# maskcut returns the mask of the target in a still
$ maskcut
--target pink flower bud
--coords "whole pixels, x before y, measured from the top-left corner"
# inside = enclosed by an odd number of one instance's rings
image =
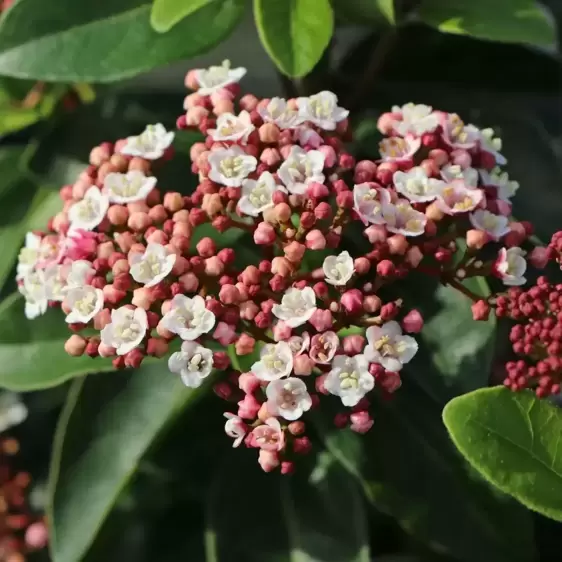
[[[238,402],[238,416],[241,418],[251,420],[255,419],[260,408],[260,404],[252,394],[246,394],[242,400]]]
[[[48,531],[46,526],[44,522],[40,521],[31,524],[25,531],[25,541],[28,547],[36,550],[44,548],[47,544],[48,540]],[[12,560],[9,556],[6,560]]]
[[[361,257],[354,260],[354,268],[357,274],[359,275],[363,275],[369,272],[370,268],[370,262],[367,258],[363,257]]]
[[[422,330],[424,323],[423,317],[417,309],[413,309],[403,318],[402,322],[402,326],[405,331],[409,333],[418,333]]]
[[[477,249],[481,249],[490,239],[487,233],[483,231],[474,229],[469,229],[466,234],[466,240],[468,248]]]
[[[365,338],[362,336],[357,334],[344,337],[343,342],[342,341],[344,352],[348,355],[352,355],[361,354],[365,346]]]
[[[129,212],[127,208],[123,205],[113,205],[108,208],[107,216],[111,224],[118,226],[123,225],[127,222],[129,216]]]
[[[396,255],[404,255],[409,247],[409,244],[407,240],[403,235],[399,234],[395,234],[387,239],[387,243],[391,254]]]
[[[283,257],[275,257],[271,263],[271,273],[285,277],[290,276],[293,270],[293,267],[287,258]]]
[[[79,356],[83,355],[87,344],[86,340],[82,337],[76,334],[69,337],[64,346],[66,353],[72,356]]]
[[[281,160],[281,155],[279,151],[275,148],[265,148],[262,152],[260,156],[260,161],[267,166],[270,167],[276,166]]]
[[[294,358],[294,373],[298,376],[307,376],[311,374],[314,366],[314,362],[309,356],[305,354],[301,354]]]
[[[361,292],[357,289],[350,289],[341,296],[340,303],[349,314],[360,314],[363,310],[363,296]]]
[[[472,159],[468,151],[464,149],[456,149],[451,152],[450,156],[452,163],[459,166],[463,169],[469,168],[472,163]]]
[[[153,302],[152,292],[151,292],[150,288],[140,287],[142,288],[135,289],[133,292],[132,304],[137,307],[149,310]]]
[[[204,237],[197,243],[196,248],[197,251],[201,257],[208,258],[216,254],[216,244],[212,239],[208,237]]]
[[[366,236],[370,243],[374,244],[380,242],[385,242],[388,236],[386,229],[383,225],[372,225],[365,229],[364,234]]]
[[[326,168],[332,168],[336,164],[337,160],[336,152],[332,146],[327,145],[323,145],[317,148],[325,157],[324,164]]]
[[[315,207],[314,212],[315,216],[317,220],[327,220],[331,219],[332,215],[332,210],[329,204],[325,202],[321,202]]]
[[[323,234],[320,230],[315,229],[308,232],[305,238],[307,248],[313,250],[320,250],[326,248],[326,240]]]
[[[377,313],[380,309],[382,304],[381,300],[378,296],[374,295],[369,295],[364,298],[363,305],[364,310],[369,313]]]
[[[529,261],[535,268],[539,269],[543,269],[547,265],[550,260],[550,253],[548,248],[539,247],[535,247],[531,252],[529,256]]]
[[[281,223],[284,223],[289,221],[291,217],[292,213],[291,207],[285,202],[281,202],[276,204],[274,208],[275,216],[276,220]]]
[[[220,115],[224,113],[232,113],[234,110],[234,106],[233,102],[227,99],[221,99],[216,102],[213,107],[213,111],[216,115]]]
[[[139,232],[146,230],[152,223],[152,221],[147,213],[143,212],[133,212],[130,216],[127,222],[128,227],[134,231]]]
[[[268,144],[276,143],[278,141],[280,133],[279,128],[273,123],[264,123],[259,129],[259,137],[261,142]]]
[[[348,426],[349,418],[348,414],[344,413],[338,413],[334,418],[334,425],[338,428],[342,429]]]
[[[204,270],[207,275],[215,277],[219,276],[223,273],[225,268],[224,264],[216,255],[205,260],[205,266]]]
[[[243,333],[238,340],[235,345],[236,353],[241,356],[250,354],[253,352],[256,341],[254,338],[244,333]]]
[[[286,322],[280,320],[273,328],[273,337],[275,341],[283,341],[291,338],[292,328],[285,323]]]
[[[213,367],[219,370],[223,370],[227,369],[230,365],[230,359],[227,353],[223,351],[213,352]]]
[[[269,245],[273,244],[276,238],[276,234],[274,228],[269,224],[264,222],[260,222],[254,234],[254,242],[259,245]]]
[[[333,323],[332,314],[329,310],[316,309],[316,310],[312,316],[309,320],[309,322],[318,332],[322,332],[327,330],[331,328]]]
[[[168,342],[160,338],[149,338],[147,344],[147,354],[156,357],[162,357],[167,354],[169,346]]]
[[[251,371],[246,373],[241,373],[238,379],[238,386],[244,393],[249,394],[253,394],[260,386],[260,381]]]
[[[279,466],[280,462],[277,452],[268,450],[260,449],[259,453],[258,462],[263,471],[267,473],[272,471]]]
[[[488,303],[484,300],[480,300],[474,303],[473,303],[471,307],[472,311],[473,319],[477,321],[483,321],[488,320],[489,314],[491,309]]]
[[[433,221],[437,222],[443,219],[445,214],[442,210],[437,202],[434,202],[429,204],[425,211],[426,216]]]
[[[355,412],[350,415],[350,419],[351,423],[350,428],[354,431],[358,433],[363,434],[367,432],[373,426],[374,422],[367,411],[358,411],[360,412]]]
[[[381,260],[377,265],[377,274],[383,277],[393,277],[396,271],[396,268],[393,262],[389,260]]]
[[[125,366],[132,368],[139,368],[145,356],[143,351],[139,348],[135,348],[129,352],[124,356],[125,360]]]
[[[103,287],[104,300],[109,303],[114,305],[120,302],[127,294],[125,291],[119,290],[115,288],[112,284],[108,284]]]
[[[286,257],[290,262],[295,263],[299,263],[302,259],[306,250],[306,246],[298,242],[294,241],[284,247],[284,252]]]
[[[227,305],[236,304],[240,301],[240,294],[237,288],[234,285],[228,284],[222,286],[219,292],[219,298],[222,303]]]
[[[407,252],[406,257],[406,262],[414,268],[416,268],[423,259],[423,255],[421,251],[418,246],[411,246]]]

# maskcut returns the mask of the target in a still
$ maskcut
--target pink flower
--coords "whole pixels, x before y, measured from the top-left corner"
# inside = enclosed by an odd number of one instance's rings
[[[397,162],[406,161],[412,158],[413,156],[421,146],[421,139],[413,137],[412,135],[408,135],[404,138],[398,137],[392,137],[384,139],[379,143],[379,151],[383,162]]]
[[[474,148],[479,140],[480,138],[480,131],[472,125],[466,125],[457,114],[447,114],[445,113],[441,115],[441,123],[443,130],[443,140],[450,146],[454,148],[467,149]]]
[[[253,395],[249,394],[244,395],[244,399],[238,402],[239,409],[238,410],[238,417],[245,419],[255,419],[260,407],[260,404]]]
[[[336,333],[332,331],[329,331],[322,334],[317,334],[312,337],[311,343],[310,356],[312,360],[319,364],[329,364],[333,358],[339,346],[339,339]]]
[[[233,447],[238,447],[244,438],[248,431],[248,427],[239,416],[237,416],[229,412],[225,412],[224,417],[228,419],[225,424],[225,432],[229,437],[234,438]]]
[[[471,189],[466,186],[463,180],[453,180],[452,182],[441,189],[437,199],[437,203],[440,209],[446,214],[451,215],[473,211],[484,199],[484,192],[479,189]]]
[[[254,428],[251,434],[251,445],[267,451],[281,451],[285,445],[285,437],[278,418],[270,417],[261,425]]]
[[[307,351],[310,345],[310,337],[307,331],[300,335],[295,335],[290,337],[286,339],[292,351],[294,356],[297,356]],[[280,324],[281,322],[277,323]]]
[[[278,455],[276,452],[264,449],[259,450],[258,463],[264,472],[270,472],[280,465],[280,461]]]
[[[354,431],[358,433],[363,434],[367,432],[373,426],[374,422],[367,411],[358,411],[360,412],[355,412],[350,415],[350,419],[351,423],[350,428]]]
[[[95,255],[97,247],[97,239],[98,235],[94,232],[78,229],[72,231],[65,240],[65,244],[64,257],[67,257],[73,260],[78,260],[87,259]]]
[[[314,327],[318,332],[322,332],[332,327],[333,321],[332,317],[332,313],[328,310],[316,309],[310,319],[308,320]]]
[[[213,338],[218,341],[221,345],[226,346],[236,341],[237,337],[235,329],[233,326],[224,322],[219,322],[216,327],[213,334]]]

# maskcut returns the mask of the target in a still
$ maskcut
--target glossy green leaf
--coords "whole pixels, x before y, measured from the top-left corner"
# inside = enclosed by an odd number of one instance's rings
[[[527,43],[543,46],[553,46],[556,41],[556,31],[552,20],[548,16],[536,0],[495,0],[491,3],[487,0],[424,0],[420,5],[418,13],[422,21],[444,32],[458,34],[469,35],[477,38],[512,43]]]
[[[187,16],[211,2],[216,0],[154,0],[152,7],[150,19],[151,25],[156,31],[161,33],[169,31],[175,25]]]
[[[114,370],[110,359],[97,358],[93,359],[88,356],[72,357],[64,351],[64,343],[71,334],[64,319],[64,315],[60,309],[49,309],[46,314],[33,320],[26,319],[24,312],[24,299],[18,292],[4,300],[0,306],[0,387],[18,391],[28,391],[56,386],[71,378],[90,373]]]
[[[254,0],[254,14],[259,36],[264,47],[271,58],[283,73],[292,77],[302,77],[311,71],[321,58],[331,39],[333,32],[333,11],[329,0]]]
[[[331,562],[370,562],[369,554],[367,520],[362,497],[356,483],[327,452],[321,452],[308,467],[305,459],[301,459],[296,474],[290,477],[283,476],[276,472],[265,474],[257,465],[257,451],[234,450],[226,453],[209,492],[207,503],[208,513],[206,540],[207,562]],[[255,520],[255,505],[267,505],[267,509],[260,510],[259,520]]]
[[[562,410],[545,400],[539,400],[530,392],[514,393],[503,387],[483,389],[456,398],[447,404],[443,412],[443,419],[453,441],[464,456],[484,477],[504,492],[510,494],[528,507],[558,521],[562,520]]]
[[[50,527],[50,548],[53,562],[78,562],[82,560],[120,496],[123,489],[133,476],[145,452],[180,411],[192,403],[205,392],[206,385],[194,390],[184,387],[179,378],[168,373],[164,360],[155,365],[141,368],[130,373],[118,373],[111,377],[88,377],[74,382],[59,421],[53,451],[49,484],[48,511]]]
[[[382,26],[386,20],[390,23],[395,23],[395,17],[394,0],[333,0],[334,11],[337,18],[345,23],[367,26]]]
[[[395,8],[394,4],[395,0],[376,0],[376,4],[379,9],[389,23],[393,24],[396,23],[396,19]]]
[[[56,81],[91,82],[108,82],[128,77],[177,60],[188,58],[209,49],[226,37],[237,23],[244,10],[244,0],[223,0],[210,3],[181,21],[170,33],[161,36],[151,28],[149,19],[151,6],[149,0],[115,0],[110,2],[61,0],[49,5],[41,0],[19,0],[11,9],[5,12],[0,20],[0,73],[17,77]]]

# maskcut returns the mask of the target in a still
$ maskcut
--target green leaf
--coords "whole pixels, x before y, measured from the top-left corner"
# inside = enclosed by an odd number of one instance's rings
[[[443,419],[453,441],[465,458],[488,480],[502,491],[511,495],[529,508],[558,521],[562,520],[562,410],[545,400],[539,400],[530,392],[514,393],[503,387],[497,387],[477,391],[454,399],[448,403],[443,412]]]
[[[89,377],[74,382],[59,421],[54,443],[49,484],[48,510],[50,546],[53,562],[79,562],[85,555],[117,501],[126,484],[131,480],[145,452],[180,411],[190,405],[205,392],[206,385],[196,390],[186,389],[178,378],[168,373],[164,360],[157,365],[144,367],[129,374],[119,373],[111,377]]]
[[[94,372],[114,371],[111,360],[100,358],[93,359],[88,356],[72,357],[64,351],[64,343],[71,334],[60,309],[49,309],[46,314],[33,320],[26,320],[24,313],[24,299],[18,292],[5,299],[0,306],[0,387],[16,391],[28,391],[52,387],[58,385],[71,378]]]
[[[512,43],[527,43],[543,46],[553,46],[556,41],[556,31],[552,21],[535,0],[495,0],[491,3],[487,0],[425,0],[421,3],[418,13],[422,21],[446,33],[465,34],[481,39]]]
[[[289,477],[281,475],[277,472],[266,474],[257,466],[257,451],[234,450],[226,453],[209,491],[206,542],[207,562],[321,562],[369,562],[367,519],[361,495],[356,483],[327,452],[323,451],[307,465],[305,459],[300,459],[296,474]],[[259,520],[255,519],[257,505],[262,505]]]
[[[395,11],[394,0],[376,0],[376,3],[379,9],[389,23],[394,24],[396,23],[396,16]]]
[[[333,4],[336,17],[344,22],[356,25],[371,26],[379,26],[387,20],[391,24],[395,24],[395,19],[394,0],[333,0]]]
[[[154,0],[152,7],[150,19],[151,25],[157,32],[161,33],[169,31],[173,26],[192,13],[214,0]]]
[[[210,3],[183,20],[169,33],[161,36],[151,28],[149,19],[151,6],[149,0],[116,0],[112,2],[61,0],[49,6],[42,0],[20,0],[0,18],[0,73],[16,77],[55,81],[90,82],[110,82],[134,75],[177,60],[185,59],[208,50],[221,41],[233,30],[244,10],[244,0],[223,0]]]
[[[259,36],[264,47],[271,58],[283,73],[291,77],[302,77],[311,71],[321,58],[331,39],[333,32],[333,12],[329,0],[254,0],[254,14]]]

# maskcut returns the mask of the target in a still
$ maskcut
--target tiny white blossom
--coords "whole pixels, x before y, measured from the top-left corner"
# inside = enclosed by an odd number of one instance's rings
[[[300,326],[307,322],[312,316],[316,310],[316,297],[314,291],[310,286],[303,289],[289,288],[282,297],[281,304],[275,304],[272,309],[273,314],[292,328]]]
[[[66,285],[65,290],[67,291],[72,288],[81,287],[86,284],[89,277],[94,275],[96,271],[92,266],[92,262],[85,260],[77,260],[72,262],[71,266],[66,279]]]
[[[109,198],[110,202],[121,204],[145,200],[157,183],[156,177],[146,177],[143,172],[136,170],[132,170],[125,173],[109,173],[104,180],[104,189]]]
[[[384,224],[385,221],[382,215],[382,204],[379,193],[372,183],[363,183],[355,185],[353,191],[354,205],[354,209],[364,224],[372,223],[373,224]]]
[[[299,114],[302,120],[310,122],[324,130],[334,130],[339,122],[347,118],[349,111],[337,105],[338,99],[336,95],[329,91],[323,91],[309,97],[301,97],[297,99]]]
[[[270,381],[266,389],[267,403],[267,409],[269,413],[275,416],[281,416],[289,421],[293,421],[301,417],[305,411],[308,411],[312,405],[312,400],[307,390],[306,385],[301,379],[295,377],[291,377],[286,379]]]
[[[0,395],[0,432],[3,432],[12,427],[20,424],[27,418],[28,410],[17,394],[12,392],[2,392]]]
[[[293,146],[288,157],[281,165],[278,171],[278,176],[287,188],[290,193],[300,195],[305,194],[308,185],[313,182],[323,183],[325,178],[323,172],[325,157],[322,152],[315,150],[311,150],[307,152],[302,148],[297,146]]]
[[[420,136],[425,133],[434,131],[439,124],[439,118],[433,111],[432,107],[422,104],[415,104],[410,102],[401,107],[397,106],[392,107],[392,113],[401,113],[402,119],[394,121],[393,126],[394,130],[401,136],[405,136],[409,134]]]
[[[187,387],[194,388],[198,388],[206,377],[210,375],[213,367],[213,351],[191,341],[184,341],[181,347],[181,351],[173,353],[170,357],[168,363],[169,370],[173,373],[179,374],[183,382]]]
[[[191,341],[196,339],[203,334],[209,332],[215,325],[215,316],[212,311],[206,309],[204,298],[198,295],[191,298],[178,294],[172,299],[170,311],[165,314],[161,321],[163,326],[170,331],[177,334],[184,340]]]
[[[71,230],[81,229],[88,231],[92,230],[102,222],[106,215],[109,205],[109,198],[101,192],[98,187],[92,186],[87,190],[83,199],[73,204],[68,211],[68,215],[71,225]]]
[[[425,230],[425,226],[427,222],[427,218],[425,214],[414,209],[408,200],[404,199],[397,199],[394,204],[383,200],[382,215],[388,231],[406,236],[418,236],[423,234]]]
[[[392,137],[386,138],[379,142],[379,152],[383,161],[390,162],[401,162],[411,159],[420,147],[421,145],[421,138],[417,138],[411,135],[407,135],[406,137]]]
[[[473,211],[485,198],[484,191],[480,189],[468,188],[461,179],[457,179],[449,184],[445,184],[441,190],[437,199],[437,204],[444,213],[451,215]]]
[[[381,364],[386,370],[393,372],[397,372],[401,370],[404,364],[408,363],[414,356],[418,349],[418,345],[415,339],[411,336],[403,335],[400,325],[395,321],[390,321],[380,326],[372,326],[367,329],[366,334],[368,344],[365,348],[364,353],[366,358],[369,362]]]
[[[474,228],[484,231],[494,240],[498,240],[510,232],[509,221],[508,217],[501,215],[496,215],[487,210],[478,209],[469,215],[469,220]]]
[[[208,133],[215,141],[220,142],[226,141],[235,142],[242,144],[246,144],[249,136],[255,128],[251,120],[249,112],[242,110],[238,116],[231,113],[224,113],[218,116],[216,123],[216,129],[209,129]]]
[[[209,178],[213,181],[222,185],[233,187],[240,187],[249,174],[255,170],[257,166],[257,159],[246,153],[239,145],[235,145],[229,148],[212,150],[208,157],[208,162],[210,166]]]
[[[454,180],[458,179],[463,180],[465,185],[470,188],[476,188],[478,185],[478,171],[475,169],[470,167],[463,169],[460,165],[452,164],[448,164],[441,169],[441,176],[447,183],[451,183]]]
[[[496,160],[496,164],[501,165],[507,164],[507,159],[501,154],[502,146],[502,139],[495,136],[495,131],[491,128],[490,128],[480,130],[480,145],[481,149],[494,155]]]
[[[231,68],[231,64],[229,60],[224,60],[221,66],[211,66],[207,69],[197,69],[195,75],[200,88],[196,92],[203,96],[207,96],[229,85],[239,82],[246,73],[246,69],[242,67],[235,68]]]
[[[290,129],[298,127],[303,122],[299,115],[298,111],[289,107],[286,100],[278,97],[275,97],[270,99],[266,106],[258,105],[257,110],[264,122],[270,122],[275,124],[281,129]]]
[[[49,301],[62,302],[65,298],[67,283],[66,285],[65,271],[62,265],[54,264],[44,269],[44,281],[46,294]]]
[[[117,355],[125,355],[140,344],[145,337],[148,327],[148,321],[146,311],[141,308],[131,308],[124,306],[111,311],[111,322],[104,327],[101,331],[101,342],[105,345],[115,348]]]
[[[225,433],[230,437],[234,439],[233,446],[234,448],[239,446],[247,433],[248,427],[239,416],[236,415],[229,412],[225,412],[223,416],[227,418],[225,425]]]
[[[252,365],[251,370],[258,379],[265,381],[271,381],[280,379],[289,376],[293,368],[293,354],[291,348],[288,343],[282,341],[275,344],[267,344],[263,346],[260,352],[260,360],[256,362]]]
[[[134,280],[148,287],[152,287],[164,279],[172,270],[177,257],[175,253],[169,253],[165,246],[157,243],[149,243],[146,248],[143,254],[137,253],[129,255],[130,273]]]
[[[260,176],[258,180],[246,179],[242,185],[242,195],[238,204],[240,211],[249,216],[256,217],[265,210],[274,206],[273,199],[273,194],[277,191],[287,192],[283,186],[277,185],[274,176],[269,172],[263,172]]]
[[[374,388],[375,383],[374,378],[368,371],[368,362],[364,355],[360,354],[354,356],[340,355],[335,356],[332,363],[332,368],[326,377],[324,384],[325,389],[332,394],[340,397],[343,405],[351,407],[355,406],[366,394]]]
[[[325,277],[325,281],[330,284],[336,286],[342,286],[347,284],[355,272],[353,259],[347,251],[343,251],[337,256],[330,256],[326,257],[323,263],[323,270]]]
[[[311,339],[309,333],[305,331],[300,335],[294,335],[290,337],[287,341],[290,347],[292,352],[295,357],[303,353],[308,350],[310,345]]]
[[[88,285],[81,287],[76,287],[68,290],[65,300],[66,305],[71,309],[70,313],[66,316],[66,323],[81,323],[86,324],[93,319],[96,314],[102,310],[104,302],[103,290]]]
[[[525,284],[526,280],[524,276],[527,268],[527,264],[525,258],[525,253],[520,247],[513,247],[508,249],[502,248],[499,252],[494,267],[495,272],[506,286],[519,286]]]
[[[485,186],[491,186],[496,187],[498,198],[504,201],[509,201],[516,193],[519,188],[519,182],[512,180],[510,180],[507,172],[503,172],[500,168],[496,167],[490,172],[483,170],[479,170],[482,182]]]
[[[41,237],[31,232],[27,232],[25,239],[25,245],[19,252],[17,268],[17,274],[16,279],[21,279],[31,271],[36,265],[40,258]]]
[[[472,125],[466,125],[457,114],[447,114],[442,118],[443,138],[448,145],[454,148],[458,148],[469,149],[474,147],[480,139],[480,130],[476,127]]]
[[[25,316],[29,319],[33,319],[45,313],[48,307],[48,299],[45,282],[44,271],[40,270],[33,270],[24,277],[18,285],[18,289],[25,299]]]
[[[161,123],[153,125],[148,125],[144,131],[140,135],[128,137],[124,146],[121,150],[122,154],[141,157],[150,160],[160,159],[173,141],[175,134],[174,132],[167,132],[165,128]]]
[[[429,178],[422,167],[414,167],[406,172],[398,171],[393,174],[393,181],[397,191],[413,202],[428,202],[434,200],[439,193],[440,188],[444,185],[443,181],[433,178]]]

